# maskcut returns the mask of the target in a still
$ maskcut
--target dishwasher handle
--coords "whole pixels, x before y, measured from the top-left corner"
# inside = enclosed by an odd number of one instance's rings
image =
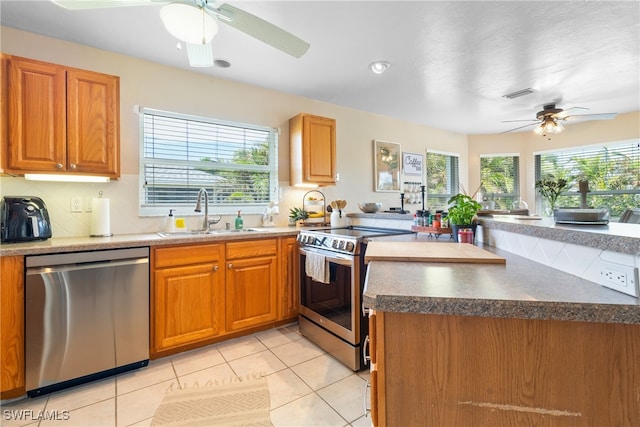
[[[72,271],[88,270],[98,268],[124,266],[128,265],[147,264],[149,262],[148,258],[138,258],[134,259],[112,261],[110,260],[98,262],[64,264],[46,267],[29,267],[25,270],[27,275],[37,275],[45,273],[49,274],[52,273],[60,273]]]

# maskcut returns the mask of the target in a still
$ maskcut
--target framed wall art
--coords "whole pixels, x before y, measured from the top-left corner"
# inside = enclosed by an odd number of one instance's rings
[[[423,166],[424,158],[422,154],[412,153],[408,153],[404,152],[402,155],[403,160],[402,165],[403,170],[403,174],[408,175],[413,175],[422,176],[423,172]]]
[[[400,144],[386,141],[374,140],[374,190],[378,192],[391,192],[400,191],[400,184],[401,150]]]

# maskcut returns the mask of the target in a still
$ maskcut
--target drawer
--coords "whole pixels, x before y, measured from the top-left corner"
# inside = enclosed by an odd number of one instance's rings
[[[257,240],[234,242],[230,242],[226,244],[226,259],[228,260],[242,258],[246,258],[264,256],[275,256],[277,253],[277,239],[267,239],[265,240]]]
[[[203,244],[199,245],[187,245],[167,247],[157,248],[154,251],[154,257],[153,264],[155,268],[160,268],[181,265],[198,264],[208,262],[217,261],[221,259],[223,255],[223,244]]]

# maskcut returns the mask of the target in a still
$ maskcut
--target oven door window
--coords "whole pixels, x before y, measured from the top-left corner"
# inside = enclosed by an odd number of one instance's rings
[[[328,266],[330,273],[330,279],[329,283],[322,283],[311,279],[305,272],[303,267],[300,272],[301,280],[300,297],[301,305],[312,311],[327,320],[345,328],[350,331],[353,331],[352,319],[352,267],[328,260]],[[305,266],[305,256],[301,254],[301,266]]]

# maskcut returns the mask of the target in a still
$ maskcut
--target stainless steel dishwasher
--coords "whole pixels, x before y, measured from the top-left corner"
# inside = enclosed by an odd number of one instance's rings
[[[32,397],[147,365],[149,357],[149,248],[131,248],[26,257],[25,304],[25,349],[26,369],[25,378],[27,394]]]

